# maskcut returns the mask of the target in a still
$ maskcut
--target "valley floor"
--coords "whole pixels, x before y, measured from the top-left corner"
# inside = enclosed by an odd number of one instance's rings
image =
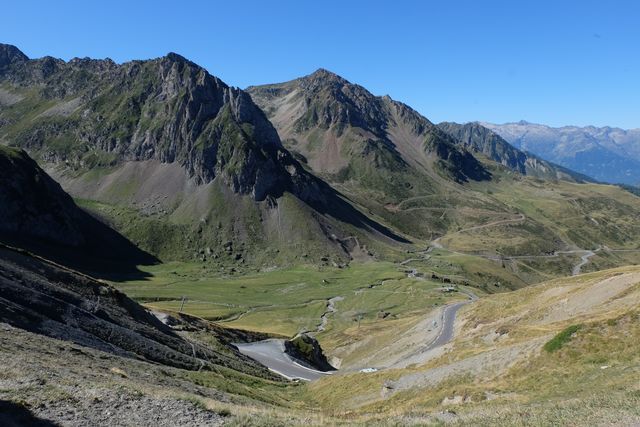
[[[637,267],[628,267],[565,278],[511,292],[488,295],[468,287],[443,260],[468,256],[434,248],[426,253],[413,254],[407,260],[394,265],[375,263],[322,271],[307,269],[274,272],[227,279],[200,278],[193,283],[204,296],[221,285],[243,292],[252,290],[262,297],[294,301],[304,306],[317,300],[307,292],[311,284],[323,291],[326,298],[316,313],[304,309],[300,318],[288,320],[310,325],[334,365],[341,369],[335,374],[313,382],[305,388],[304,400],[318,405],[331,422],[387,424],[390,413],[400,417],[403,424],[441,423],[491,425],[507,419],[507,424],[571,424],[573,420],[594,421],[598,424],[632,425],[640,420],[640,373],[635,341],[639,323],[640,271]],[[460,308],[451,336],[438,342],[439,329],[433,325],[442,319],[443,308],[456,306],[475,291],[483,295],[477,302]],[[275,303],[264,307],[263,317],[231,318],[229,322],[237,327],[239,319],[247,329],[271,331],[277,323],[265,322],[264,313],[273,318],[284,317]],[[554,336],[575,323],[579,330],[557,350],[545,351],[546,344],[555,340]],[[125,284],[129,292],[154,292],[154,285],[166,290],[171,284],[135,284]],[[291,327],[278,331],[287,337],[299,332]],[[149,305],[157,308],[172,302],[150,301]],[[425,309],[425,298],[434,298],[431,308]],[[206,301],[191,307],[206,307]],[[450,287],[457,292],[442,292]],[[418,296],[421,303],[413,305]]]
[[[633,425],[640,422],[640,357],[636,347],[640,339],[640,267],[627,267],[563,278],[513,291],[490,295],[466,285],[442,262],[452,256],[439,249],[413,255],[404,262],[355,264],[347,268],[315,269],[308,267],[233,277],[209,277],[187,264],[158,265],[146,281],[117,284],[158,313],[184,301],[183,311],[215,319],[221,307],[247,313],[243,316],[222,316],[224,323],[291,337],[300,326],[313,331],[338,372],[307,384],[266,379],[229,370],[189,371],[108,353],[1,324],[0,332],[0,398],[13,412],[66,425],[109,424],[200,425],[570,425]],[[202,346],[216,345],[209,333],[193,326],[179,333]],[[300,306],[297,317],[288,317],[282,311]],[[318,311],[308,310],[318,301]],[[221,300],[222,288],[228,300]]]

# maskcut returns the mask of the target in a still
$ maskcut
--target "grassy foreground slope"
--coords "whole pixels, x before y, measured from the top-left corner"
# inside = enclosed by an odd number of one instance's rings
[[[557,280],[515,291],[487,297],[465,307],[456,323],[456,338],[442,350],[435,350],[424,364],[366,375],[358,374],[336,376],[313,383],[309,388],[309,396],[329,411],[356,419],[383,420],[392,414],[408,424],[449,421],[458,424],[556,425],[561,424],[632,425],[640,421],[640,354],[637,347],[640,336],[640,267],[626,267]]]

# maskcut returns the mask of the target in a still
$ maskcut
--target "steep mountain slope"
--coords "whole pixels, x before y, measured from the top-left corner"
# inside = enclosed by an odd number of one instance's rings
[[[178,425],[223,425],[234,417],[277,408],[286,415],[287,407],[297,400],[296,387],[240,353],[232,343],[264,339],[264,335],[223,328],[200,319],[149,312],[105,282],[96,280],[22,251],[17,251],[0,245],[0,361],[3,387],[0,391],[0,424],[4,426],[41,425],[151,425],[168,427]]]
[[[78,246],[85,243],[85,239],[79,227],[81,212],[75,205],[70,197],[22,150],[0,146],[0,225],[0,231],[5,235],[25,235],[71,246]]]
[[[532,154],[520,150],[514,147],[493,131],[475,122],[461,124],[450,122],[438,123],[438,127],[461,143],[467,148],[509,168],[524,175],[529,175],[545,179],[562,179],[578,182],[591,181],[588,177],[546,161]]]
[[[27,248],[52,257],[66,264],[102,272],[113,271],[135,271],[136,264],[148,264],[156,261],[153,257],[142,252],[120,235],[79,208],[57,183],[52,179],[22,150],[0,146],[0,241]]]
[[[265,371],[229,346],[226,352],[218,353],[202,346],[193,347],[188,340],[183,339],[142,307],[105,283],[101,282],[20,251],[0,246],[0,322],[36,333],[86,346],[125,357],[134,357],[184,369],[193,370],[205,368],[210,369],[217,365],[230,367],[270,377]]]
[[[247,89],[256,103],[266,112],[287,148],[297,155],[315,173],[321,176],[368,210],[406,233],[424,238],[442,232],[448,225],[449,219],[425,218],[426,212],[399,214],[398,204],[415,197],[439,197],[444,193],[450,193],[453,199],[465,192],[462,184],[490,179],[490,172],[470,152],[456,144],[455,140],[409,107],[390,98],[374,96],[364,88],[321,68],[311,75],[283,83],[252,87]]]
[[[312,169],[316,172],[329,175],[333,181],[355,180],[367,187],[384,185],[388,174],[393,180],[387,185],[395,185],[403,192],[401,180],[401,175],[425,173],[434,167],[459,182],[488,179],[487,171],[469,153],[456,147],[454,141],[426,119],[405,105],[386,97],[375,97],[363,87],[354,84],[328,71],[321,69],[312,74],[286,83],[252,87],[246,89],[258,104],[266,111],[287,146],[303,155]]]
[[[640,181],[640,130],[636,129],[629,130],[607,127],[599,128],[591,126],[587,127],[568,126],[557,128],[522,121],[515,123],[499,124],[480,123],[497,133],[516,147],[533,153],[545,159],[556,163],[604,182],[619,183],[638,185]]]
[[[68,62],[48,57],[30,61],[13,46],[1,45],[0,74],[3,107],[0,111],[0,141],[27,149],[72,195],[142,212],[145,216],[128,225],[127,234],[143,247],[166,259],[176,256],[183,259],[206,258],[235,262],[251,260],[257,264],[307,253],[315,259],[349,260],[355,251],[366,254],[365,240],[392,242],[402,240],[355,209],[322,181],[306,172],[282,145],[274,128],[245,92],[228,86],[202,68],[175,54],[149,61],[134,61],[119,65],[110,60],[74,59]],[[341,240],[358,234],[364,246],[346,248]],[[120,211],[104,209],[100,212],[117,225]]]

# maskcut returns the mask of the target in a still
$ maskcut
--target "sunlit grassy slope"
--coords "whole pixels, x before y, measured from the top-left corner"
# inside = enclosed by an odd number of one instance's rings
[[[637,348],[640,337],[640,267],[625,267],[548,282],[512,292],[488,296],[464,308],[456,327],[457,336],[444,352],[437,352],[423,365],[365,375],[355,374],[332,377],[312,384],[309,389],[310,396],[332,413],[374,419],[396,415],[410,419],[435,422],[443,410],[453,410],[457,415],[448,421],[467,424],[491,424],[501,421],[510,425],[606,424],[613,423],[629,425],[640,420],[640,353]]]

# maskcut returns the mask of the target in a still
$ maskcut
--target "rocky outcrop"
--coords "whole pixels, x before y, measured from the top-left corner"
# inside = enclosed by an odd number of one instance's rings
[[[308,365],[309,367],[323,371],[332,371],[336,369],[330,365],[323,352],[318,341],[314,338],[306,334],[300,334],[290,340],[284,341],[285,352],[294,358]]]

